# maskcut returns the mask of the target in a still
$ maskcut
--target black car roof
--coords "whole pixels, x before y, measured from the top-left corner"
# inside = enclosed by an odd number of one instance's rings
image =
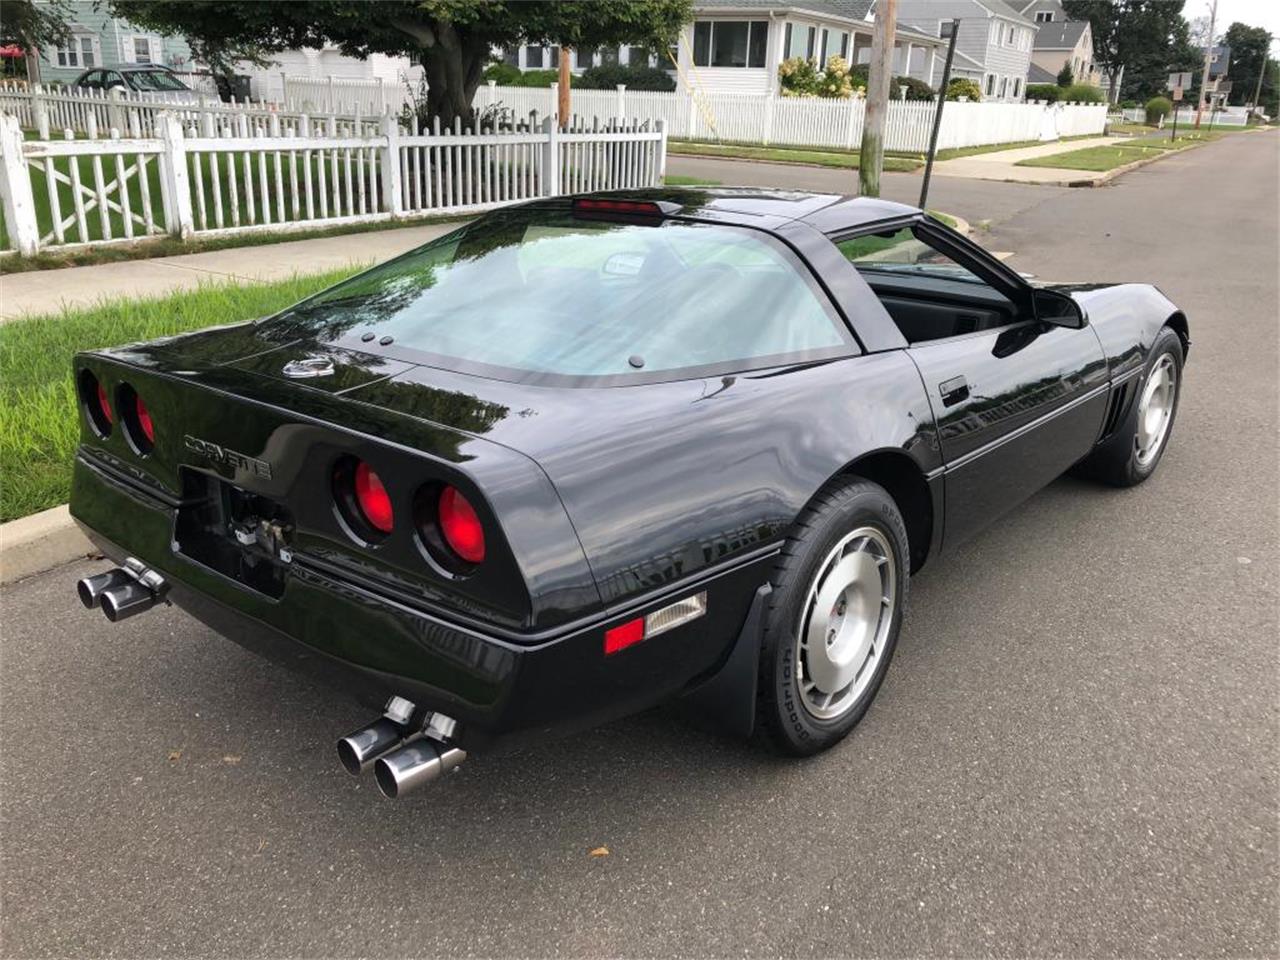
[[[789,221],[805,222],[824,233],[838,232],[876,223],[915,215],[921,212],[918,208],[877,198],[847,196],[838,194],[751,187],[664,187],[660,188],[593,193],[586,196],[639,199],[679,205],[679,216],[763,227],[769,229]]]

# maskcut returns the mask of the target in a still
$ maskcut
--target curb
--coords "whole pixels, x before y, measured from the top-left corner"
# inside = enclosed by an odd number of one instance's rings
[[[66,504],[0,525],[0,584],[7,584],[40,573],[69,562],[96,554],[96,549],[71,517]]]

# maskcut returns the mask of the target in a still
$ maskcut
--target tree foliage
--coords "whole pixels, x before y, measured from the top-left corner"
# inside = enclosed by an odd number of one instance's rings
[[[1074,82],[1075,78],[1069,62],[1064,62],[1062,69],[1057,73],[1056,80],[1057,86],[1064,88],[1070,87]]]
[[[70,35],[68,24],[70,13],[66,0],[50,0],[38,4],[28,0],[0,0],[0,45],[16,45],[27,51],[66,43]]]
[[[1071,19],[1089,21],[1099,64],[1114,84],[1124,70],[1122,96],[1141,98],[1163,91],[1169,71],[1194,69],[1197,54],[1189,39],[1187,22],[1182,16],[1179,4],[1161,0],[1063,0],[1064,10]]]
[[[179,34],[216,46],[255,45],[266,53],[299,47],[318,47],[330,42],[350,56],[417,54],[429,85],[427,110],[448,126],[457,116],[470,123],[472,100],[494,48],[525,44],[585,48],[626,44],[662,51],[676,40],[680,27],[692,17],[692,0],[577,0],[571,4],[545,0],[380,0],[376,4],[359,0],[293,0],[287,3],[265,3],[258,0],[109,0],[113,12],[135,23],[168,34]]]
[[[1271,36],[1263,27],[1252,27],[1240,22],[1233,22],[1226,32],[1223,42],[1230,47],[1231,55],[1229,78],[1233,81],[1228,102],[1232,104],[1244,104],[1252,101],[1260,73],[1262,74],[1262,88],[1258,103],[1273,117],[1276,113],[1274,105],[1277,99],[1276,74],[1276,61],[1269,56]]]

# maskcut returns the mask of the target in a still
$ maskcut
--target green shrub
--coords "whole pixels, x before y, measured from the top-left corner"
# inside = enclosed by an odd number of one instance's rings
[[[1141,105],[1137,100],[1131,99],[1127,99],[1119,102],[1118,107],[1121,109],[1135,109]]]
[[[1145,107],[1147,123],[1158,123],[1170,114],[1172,107],[1172,103],[1168,98],[1161,96],[1156,96],[1147,101]]]
[[[671,92],[675,90],[677,84],[665,70],[647,66],[635,65],[606,64],[587,68],[581,75],[572,81],[572,85],[580,89],[615,89],[618,84],[624,84],[630,90]]]
[[[1025,89],[1026,99],[1044,101],[1051,103],[1058,101],[1063,90],[1055,84],[1041,83],[1043,84],[1028,84]]]
[[[1060,91],[1060,99],[1067,102],[1100,103],[1105,101],[1105,96],[1100,88],[1087,84],[1073,84]]]
[[[947,86],[946,99],[956,101],[962,96],[973,102],[981,102],[981,89],[978,83],[971,79],[960,77],[953,77]]]
[[[1074,76],[1069,62],[1064,62],[1063,66],[1056,78],[1057,85],[1064,88],[1071,87],[1074,83]]]
[[[546,87],[558,81],[560,75],[556,69],[521,71],[508,63],[491,64],[483,74],[484,81],[494,80],[498,85],[505,86],[528,87]]]
[[[935,91],[922,81],[914,78],[902,76],[893,76],[890,83],[890,100],[899,100],[899,88],[904,85],[908,87],[906,99],[912,101],[933,100]],[[865,90],[868,78],[869,64],[859,64],[849,68],[849,74],[855,87],[860,86]]]

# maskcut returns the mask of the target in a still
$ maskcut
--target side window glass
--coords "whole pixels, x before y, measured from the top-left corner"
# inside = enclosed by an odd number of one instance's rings
[[[841,241],[837,245],[842,252],[864,276],[871,274],[904,274],[960,282],[982,286],[994,294],[999,295],[987,282],[967,268],[916,236],[912,229],[908,227],[885,233],[868,235]]]

